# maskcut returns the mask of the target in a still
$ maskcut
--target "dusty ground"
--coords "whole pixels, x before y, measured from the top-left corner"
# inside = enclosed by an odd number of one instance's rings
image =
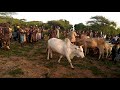
[[[114,64],[110,61],[106,59],[98,61],[96,57],[90,56],[89,55],[85,58],[83,59],[75,57],[74,58],[72,61],[73,64],[75,68],[74,70],[71,69],[69,64],[65,57],[63,58],[62,59],[60,65],[57,61],[59,57],[60,56],[56,53],[53,54],[53,59],[48,60],[46,59],[47,55],[46,50],[46,45],[47,45],[46,41],[40,41],[36,43],[35,42],[34,46],[29,44],[30,45],[25,45],[24,47],[20,47],[19,43],[15,42],[12,42],[10,51],[5,51],[0,49],[0,78],[119,78],[120,76],[120,65],[119,61],[116,65]]]

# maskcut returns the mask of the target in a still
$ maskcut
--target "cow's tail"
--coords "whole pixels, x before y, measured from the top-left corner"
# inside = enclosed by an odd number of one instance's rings
[[[66,44],[69,48],[71,43],[70,40],[68,38],[65,38],[65,39]]]

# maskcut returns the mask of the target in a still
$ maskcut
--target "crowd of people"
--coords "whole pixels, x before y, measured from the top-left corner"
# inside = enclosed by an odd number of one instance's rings
[[[7,41],[3,40],[6,38],[4,37],[10,37],[6,39],[10,42],[13,41],[18,41],[21,45],[23,48],[25,42],[26,43],[30,43],[32,44],[36,42],[44,39],[46,35],[48,38],[53,38],[53,37],[57,38],[61,37],[59,35],[59,29],[60,29],[57,25],[57,27],[50,26],[52,27],[48,30],[44,30],[43,26],[36,26],[38,25],[30,26],[25,26],[15,25],[11,28],[10,24],[6,23],[2,23],[1,25],[0,23],[0,33],[1,31],[0,36],[0,45],[1,49],[4,45],[3,43]],[[45,33],[46,31],[47,33],[47,34]],[[9,45],[8,45],[6,46],[11,46]],[[6,34],[7,32],[7,36]]]
[[[43,37],[43,28],[41,27],[36,26],[38,25],[34,26],[27,27],[17,26],[15,24],[13,34],[13,39],[14,41],[18,41],[21,45],[22,47],[26,41],[26,43],[33,43],[42,39],[43,39],[44,35]]]

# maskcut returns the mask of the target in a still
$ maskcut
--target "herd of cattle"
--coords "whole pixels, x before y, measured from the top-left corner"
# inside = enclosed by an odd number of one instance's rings
[[[48,40],[48,54],[47,58],[49,61],[49,53],[52,59],[52,51],[54,51],[60,54],[60,57],[58,61],[60,63],[61,58],[64,56],[65,56],[70,64],[71,68],[74,68],[72,64],[71,59],[73,59],[74,56],[80,57],[84,58],[87,54],[87,52],[88,54],[90,49],[91,49],[95,52],[99,51],[98,52],[99,55],[98,60],[101,58],[104,58],[105,55],[106,58],[110,56],[112,52],[112,47],[115,45],[113,44],[108,41],[107,41],[103,38],[92,38],[86,35],[82,34],[80,38],[76,38],[77,36],[76,32],[74,31],[72,31],[68,33],[68,37],[63,40],[55,38],[52,38]]]

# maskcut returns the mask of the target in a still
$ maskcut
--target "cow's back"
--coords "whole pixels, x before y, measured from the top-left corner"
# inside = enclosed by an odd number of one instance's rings
[[[56,38],[52,38],[48,40],[48,47],[49,47],[54,51],[59,53],[64,54],[64,49],[66,46],[65,47],[65,42],[62,40]]]
[[[105,40],[102,38],[94,38],[94,40],[98,43],[96,44],[101,45],[105,44]]]
[[[104,47],[105,43],[105,40],[101,38],[88,38],[87,40],[86,38],[87,45],[93,47],[97,47],[103,45]]]

